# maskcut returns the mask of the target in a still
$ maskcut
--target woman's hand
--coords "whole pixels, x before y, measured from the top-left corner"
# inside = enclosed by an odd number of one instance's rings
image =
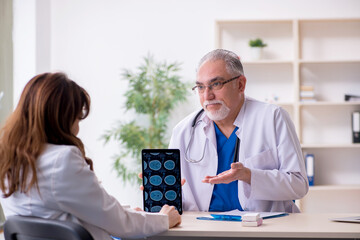
[[[170,206],[166,204],[162,207],[162,208],[159,213],[168,215],[169,221],[169,228],[171,228],[177,226],[181,223],[181,217],[178,211],[176,210],[174,206]],[[142,208],[137,207],[133,209],[136,211],[143,212],[144,212]]]
[[[177,226],[181,223],[181,217],[179,213],[175,208],[174,206],[170,206],[166,204],[161,208],[160,212],[161,214],[165,214],[168,215],[169,221],[169,228],[171,228]],[[181,182],[181,186],[183,186],[185,184],[186,180],[182,178]],[[138,176],[141,180],[143,178],[142,173],[139,173]],[[140,185],[140,190],[142,190],[143,192],[144,189],[143,185]]]
[[[170,206],[166,204],[165,204],[160,211],[161,214],[165,214],[168,215],[169,219],[169,228],[175,227],[181,224],[181,216],[177,210],[176,210],[174,206]]]

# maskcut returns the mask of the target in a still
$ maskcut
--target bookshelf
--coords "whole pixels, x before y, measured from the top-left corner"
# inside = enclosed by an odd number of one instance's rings
[[[342,186],[354,185],[360,188],[360,144],[353,144],[351,132],[351,112],[360,110],[360,102],[344,102],[344,94],[360,95],[360,19],[290,19],[288,20],[234,20],[216,21],[216,28],[215,35],[216,48],[228,49],[238,54],[242,60],[247,81],[246,94],[262,101],[270,101],[281,106],[288,111],[293,121],[300,140],[303,153],[312,153],[315,157],[315,186],[329,186],[325,189],[333,188],[337,189]],[[263,49],[263,59],[253,61],[247,41],[260,37],[268,46]],[[302,102],[300,96],[301,86],[313,86],[316,100],[312,102]]]

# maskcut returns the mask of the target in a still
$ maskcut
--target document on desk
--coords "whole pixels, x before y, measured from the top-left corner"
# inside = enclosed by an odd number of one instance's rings
[[[256,212],[248,211],[240,211],[236,209],[231,211],[223,212],[216,214],[210,214],[210,216],[204,217],[199,217],[196,219],[203,220],[209,220],[228,221],[242,221],[242,216],[248,213],[254,213]],[[284,212],[257,212],[259,213],[261,218],[266,219],[271,218],[280,217],[288,215],[288,213]]]
[[[353,217],[349,217],[337,218],[333,218],[329,220],[340,222],[358,223],[360,223],[360,216],[357,216]]]

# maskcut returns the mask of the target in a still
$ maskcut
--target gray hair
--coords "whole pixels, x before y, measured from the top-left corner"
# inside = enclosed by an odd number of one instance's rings
[[[228,50],[222,49],[217,49],[208,53],[202,58],[201,59],[198,66],[198,70],[205,62],[209,61],[213,61],[222,60],[225,62],[227,71],[229,74],[240,75],[244,75],[244,72],[242,64],[238,55]]]

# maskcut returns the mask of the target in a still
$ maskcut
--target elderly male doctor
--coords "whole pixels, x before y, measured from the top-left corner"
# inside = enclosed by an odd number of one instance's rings
[[[201,105],[205,111],[192,113],[184,119],[174,128],[170,142],[169,148],[179,148],[181,153],[181,164],[182,176],[187,181],[183,186],[183,209],[189,211],[227,211],[235,209],[250,211],[271,211],[300,212],[293,200],[303,198],[308,190],[308,182],[300,145],[293,125],[286,111],[276,105],[260,102],[244,95],[246,81],[241,62],[235,53],[220,48],[209,53],[202,58],[199,64],[195,89],[199,95]]]

